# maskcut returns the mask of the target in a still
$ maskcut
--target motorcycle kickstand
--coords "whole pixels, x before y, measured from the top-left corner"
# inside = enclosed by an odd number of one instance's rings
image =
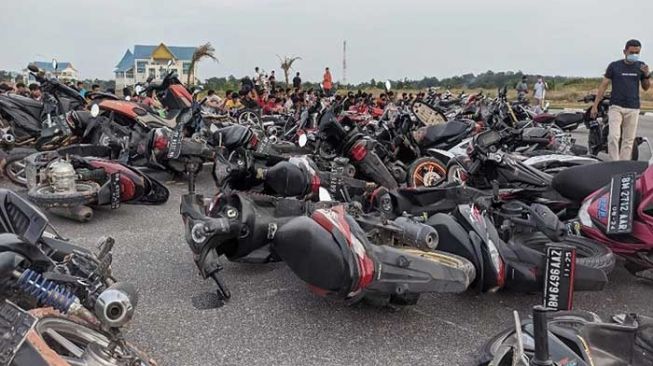
[[[217,290],[217,294],[220,300],[223,301],[227,300],[231,298],[231,294],[226,284],[218,272],[223,268],[219,268],[219,269],[213,272],[210,276],[215,282],[218,287]]]

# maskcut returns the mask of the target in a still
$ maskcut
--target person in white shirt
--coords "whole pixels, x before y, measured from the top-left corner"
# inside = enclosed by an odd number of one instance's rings
[[[536,101],[536,106],[540,108],[543,108],[546,91],[548,88],[548,86],[541,75],[537,75],[537,82],[534,84],[533,89],[533,94],[534,98]]]

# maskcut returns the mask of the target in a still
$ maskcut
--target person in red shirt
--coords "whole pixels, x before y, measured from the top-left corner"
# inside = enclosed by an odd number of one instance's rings
[[[326,67],[325,70],[323,77],[322,88],[323,86],[324,91],[327,96],[331,96],[331,93],[333,86],[332,76],[328,67]]]

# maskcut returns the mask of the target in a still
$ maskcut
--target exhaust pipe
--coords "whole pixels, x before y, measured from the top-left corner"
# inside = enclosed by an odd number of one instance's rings
[[[110,328],[118,328],[123,326],[129,322],[134,314],[138,299],[137,291],[132,284],[124,282],[117,282],[100,294],[95,305],[95,314],[102,324]]]

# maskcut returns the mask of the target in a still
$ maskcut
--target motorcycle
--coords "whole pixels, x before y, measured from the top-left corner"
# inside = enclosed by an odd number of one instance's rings
[[[589,152],[593,155],[597,155],[601,152],[608,152],[607,142],[609,131],[608,111],[610,106],[610,94],[605,94],[599,104],[596,118],[590,118],[591,107],[586,110],[584,114],[584,122],[586,127],[589,131],[588,140],[588,146]],[[653,151],[653,147],[647,137],[641,137],[639,136],[634,139],[632,154],[632,160],[638,160],[639,156],[639,146],[645,143],[651,153]],[[590,94],[578,101],[586,103],[594,103],[596,99],[596,95]]]
[[[517,136],[521,135],[521,130],[506,129],[501,132],[490,130],[475,136],[468,148],[468,156],[457,156],[450,164],[448,171],[448,181],[454,183],[462,183],[480,189],[491,189],[495,182],[505,195],[531,202],[544,203],[555,210],[569,206],[568,200],[552,187],[552,180],[554,175],[574,166],[595,164],[599,161],[595,158],[555,154],[535,156],[530,158],[504,152],[504,146]]]
[[[564,226],[553,212],[542,204],[527,204],[514,200],[504,202],[486,196],[477,198],[473,203],[460,205],[450,214],[438,213],[428,218],[426,223],[434,227],[441,238],[439,249],[465,258],[474,263],[477,273],[477,282],[473,284],[481,291],[495,291],[502,288],[526,292],[539,292],[543,287],[547,245],[556,242],[575,247],[578,253],[574,289],[581,291],[594,291],[603,289],[608,280],[607,275],[614,269],[615,257],[607,247],[590,240],[570,236],[566,238]]]
[[[469,262],[458,257],[436,251],[371,244],[354,218],[346,213],[345,207],[331,202],[312,203],[293,199],[271,197],[266,195],[221,192],[210,202],[191,190],[182,197],[181,210],[187,241],[194,254],[195,262],[204,278],[212,278],[218,286],[218,294],[221,299],[228,299],[231,295],[219,273],[223,268],[218,259],[223,253],[231,261],[262,263],[283,260],[295,273],[318,293],[353,302],[366,298],[378,304],[414,304],[423,292],[463,292],[475,276],[473,268]],[[396,221],[390,224],[364,217],[366,224],[386,233],[377,237],[404,244],[435,247],[433,231],[412,221],[408,222]],[[416,226],[424,230],[414,230]]]
[[[164,204],[170,195],[168,189],[158,181],[131,167],[111,159],[111,150],[106,147],[90,145],[74,145],[54,151],[37,153],[26,158],[27,195],[30,200],[54,213],[82,222],[90,221],[93,215],[92,206],[108,205],[114,209],[119,207],[121,203],[138,204]]]
[[[65,129],[65,122],[69,119],[68,114],[72,111],[83,111],[86,105],[84,98],[75,90],[67,86],[55,78],[48,79],[44,77],[44,73],[34,64],[29,64],[28,69],[33,77],[40,83],[43,94],[42,101],[37,101],[27,97],[13,94],[0,95],[0,116],[5,134],[10,134],[13,138],[9,147],[17,146],[21,147],[35,144],[39,146],[44,145],[43,150],[49,144],[52,137],[47,135],[42,136],[42,131],[48,128],[53,136],[55,128]],[[54,60],[53,67],[56,71],[57,64]]]
[[[2,342],[1,363],[15,365],[152,365],[156,364],[151,358],[124,340],[122,329],[133,317],[138,298],[134,287],[128,283],[116,282],[111,271],[113,239],[104,237],[99,243],[99,250],[97,254],[68,242],[54,231],[43,214],[12,191],[1,189],[0,194],[0,222],[2,229],[0,236],[0,300],[0,331]]]
[[[635,314],[618,314],[612,317],[610,322],[603,321],[598,315],[585,311],[564,311],[552,312],[540,306],[534,306],[532,319],[521,321],[517,312],[514,312],[514,325],[492,337],[483,347],[479,359],[478,366],[517,366],[540,365],[575,365],[580,366],[603,365],[620,365],[643,366],[653,364],[653,318]]]

